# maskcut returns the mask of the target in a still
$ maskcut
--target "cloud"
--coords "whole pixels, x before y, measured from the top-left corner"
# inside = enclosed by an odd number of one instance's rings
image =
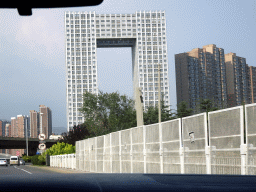
[[[33,16],[27,17],[22,18],[20,22],[18,28],[21,29],[17,31],[15,35],[15,40],[23,47],[29,51],[31,56],[35,55],[35,57],[39,55],[52,59],[59,57],[63,57],[64,49],[64,23],[62,18],[58,17],[54,17],[55,12],[47,12],[47,10],[42,10],[38,12],[44,11],[47,14],[37,14],[33,12]],[[60,24],[62,22],[62,29],[60,29],[61,25]]]

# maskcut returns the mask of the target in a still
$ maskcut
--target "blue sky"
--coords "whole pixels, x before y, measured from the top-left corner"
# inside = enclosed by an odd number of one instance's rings
[[[166,14],[167,28],[167,46],[169,66],[170,94],[170,100],[171,108],[176,110],[176,88],[174,55],[180,53],[190,51],[194,48],[202,48],[203,45],[214,44],[218,47],[224,49],[225,54],[232,52],[237,54],[237,56],[244,57],[250,66],[256,66],[255,58],[256,44],[255,33],[256,35],[256,2],[249,0],[244,1],[226,0],[168,0],[164,1],[150,0],[106,0],[99,6],[88,7],[53,9],[32,9],[33,15],[29,17],[20,17],[16,9],[0,10],[0,119],[10,120],[11,117],[15,117],[20,114],[25,115],[29,115],[29,110],[39,110],[39,105],[43,104],[51,108],[52,112],[53,127],[64,127],[62,131],[66,131],[66,91],[65,76],[64,11],[96,11],[96,14],[131,13],[142,10],[165,10]],[[105,92],[110,92],[119,91],[119,93],[132,97],[132,73],[131,48],[97,48],[98,66],[98,75],[99,89]]]

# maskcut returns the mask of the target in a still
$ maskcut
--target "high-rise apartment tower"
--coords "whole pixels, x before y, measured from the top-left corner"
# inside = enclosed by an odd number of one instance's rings
[[[244,102],[246,104],[252,103],[256,101],[254,100],[255,96],[255,82],[256,78],[255,73],[255,67],[249,67],[246,63],[246,59],[242,57],[236,56],[236,54],[231,52],[232,53],[225,54],[225,60],[227,71],[227,82],[228,102],[228,106],[231,107],[235,106],[240,105]]]
[[[84,122],[84,118],[79,111],[83,104],[82,95],[87,91],[98,95],[97,53],[97,48],[106,47],[132,47],[132,70],[133,78],[134,100],[135,98],[135,89],[140,87],[142,91],[144,109],[151,105],[156,105],[158,102],[158,93],[159,89],[158,80],[158,64],[161,64],[161,91],[165,104],[169,106],[169,89],[168,66],[166,30],[166,20],[164,11],[139,11],[132,14],[97,14],[94,12],[65,12],[65,28],[66,60],[66,85],[67,119],[67,130],[69,131],[74,126]]]
[[[217,48],[214,44],[203,46],[203,49],[196,48],[189,52],[181,53],[175,55],[176,82],[177,98],[177,105],[182,101],[185,101],[189,104],[188,107],[194,109],[194,113],[199,112],[199,98],[206,99],[211,99],[213,102],[215,107],[221,108],[234,107],[240,105],[244,102],[245,104],[254,103],[256,100],[256,67],[248,66],[245,58],[236,56],[236,53],[229,53],[224,55],[224,50],[221,48]]]
[[[39,113],[34,110],[30,110],[30,129],[31,127],[30,136],[32,138],[37,138],[39,134],[40,128],[39,130],[40,122],[39,117]]]
[[[178,105],[181,101],[185,101],[188,103],[188,107],[197,110],[198,103],[200,98],[205,99],[211,99],[214,103],[216,107],[223,108],[227,107],[227,99],[226,76],[226,70],[224,56],[224,51],[222,48],[218,48],[213,44],[209,45],[205,45],[202,49],[196,48],[189,52],[177,54],[175,56],[176,83],[177,103]]]
[[[42,133],[46,135],[46,139],[48,139],[51,134],[52,136],[52,113],[50,108],[45,106],[46,105],[39,105],[39,110],[40,124],[39,133]]]

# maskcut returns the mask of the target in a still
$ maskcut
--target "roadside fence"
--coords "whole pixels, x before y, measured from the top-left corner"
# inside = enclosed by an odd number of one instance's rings
[[[66,154],[64,155],[60,155],[50,156],[50,166],[53,167],[65,168],[74,169],[76,168],[76,154]]]
[[[85,171],[97,173],[146,173],[169,174],[173,173],[188,174],[221,174],[244,175],[256,175],[256,104],[248,104],[248,105],[219,110],[195,115],[155,124],[137,127],[110,133],[102,136],[87,139],[76,142],[76,154],[71,157],[57,156],[51,157],[51,166],[64,167],[70,168],[70,163],[72,168]]]

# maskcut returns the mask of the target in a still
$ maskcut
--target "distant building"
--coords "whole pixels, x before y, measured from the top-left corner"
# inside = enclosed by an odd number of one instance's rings
[[[245,58],[236,56],[236,54],[231,52],[232,53],[225,54],[225,61],[227,69],[227,80],[228,102],[228,106],[231,107],[239,105],[241,105],[243,101],[247,104],[252,103],[253,99],[254,101],[253,95],[254,91],[253,90],[255,86],[253,88],[253,82],[255,82],[255,70],[252,70],[256,67],[252,67],[250,68],[247,63],[246,65],[246,60]],[[252,85],[251,83],[252,80]]]
[[[18,137],[23,138],[24,138],[24,116],[20,115],[17,115],[17,120],[16,118],[18,129]]]
[[[23,138],[27,137],[26,136],[26,129],[27,131],[27,136],[30,137],[30,118],[29,116],[17,115],[16,124],[17,122],[18,133],[18,137]]]
[[[11,117],[11,135],[9,136],[14,137],[18,137],[18,131],[17,125],[16,121],[17,123],[16,117]]]
[[[30,137],[33,138],[37,138],[39,134],[40,129],[39,128],[40,125],[39,112],[37,112],[34,110],[30,110]]]
[[[50,108],[45,106],[46,105],[39,105],[40,113],[39,112],[40,122],[40,129],[39,127],[40,133],[44,133],[46,135],[46,139],[48,139],[51,134],[52,136],[52,113]]]
[[[5,131],[6,124],[10,123],[10,121],[4,120],[0,120],[0,136],[1,136],[5,137],[6,135],[6,129]]]
[[[212,100],[215,107],[222,108],[232,107],[241,105],[243,101],[247,104],[256,102],[256,67],[249,67],[245,58],[239,57],[234,53],[229,53],[224,55],[224,50],[221,48],[217,48],[214,44],[203,46],[203,49],[196,48],[189,52],[177,54],[175,56],[176,84],[177,102],[178,106],[181,101],[185,101],[188,103],[188,107],[193,109],[195,113],[199,112],[199,98]]]
[[[10,137],[11,124],[9,123],[7,123],[5,127],[5,137]]]
[[[251,103],[255,103],[256,101],[256,67],[252,66],[250,66],[249,69],[249,73],[250,81],[249,79],[250,84],[251,98]]]
[[[176,83],[177,103],[178,105],[181,101],[185,101],[188,103],[188,107],[196,110],[200,98],[205,99],[211,99],[216,107],[223,108],[227,107],[227,99],[226,76],[226,72],[224,56],[224,51],[222,48],[218,48],[213,44],[204,46],[201,50],[200,48],[196,48],[189,52],[177,54],[175,56]]]

